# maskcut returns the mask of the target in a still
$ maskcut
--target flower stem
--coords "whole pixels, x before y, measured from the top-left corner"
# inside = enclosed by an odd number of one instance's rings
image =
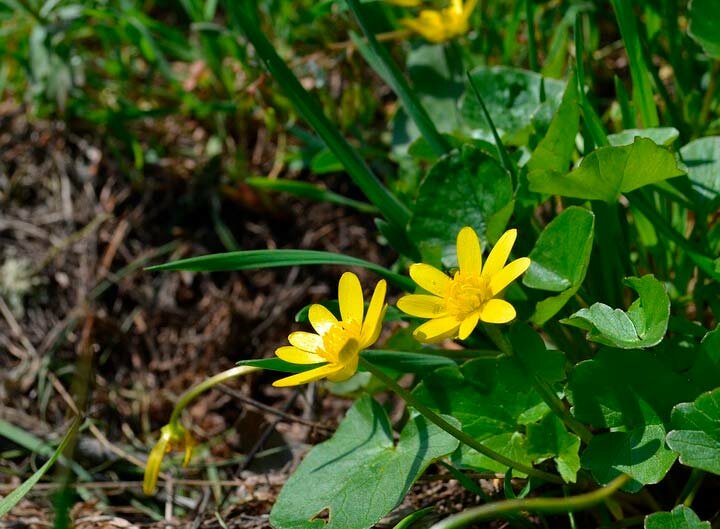
[[[180,421],[182,411],[196,398],[204,392],[219,384],[223,383],[233,378],[261,370],[261,368],[249,366],[237,366],[217,374],[192,387],[183,393],[178,400],[173,410],[168,424],[174,425]]]
[[[592,438],[592,433],[587,427],[571,415],[560,398],[558,398],[555,392],[546,381],[530,370],[527,367],[514,353],[511,343],[499,330],[495,325],[485,325],[484,329],[487,335],[504,354],[514,360],[516,364],[526,375],[530,379],[539,395],[552,411],[562,420],[564,424],[582,440],[586,445]]]
[[[445,519],[432,526],[431,529],[457,529],[484,520],[495,519],[502,516],[507,516],[522,512],[529,512],[549,514],[574,512],[591,507],[607,499],[629,481],[630,477],[626,475],[621,475],[613,480],[609,485],[584,494],[562,498],[531,498],[507,500],[483,505],[465,510],[460,513]]]
[[[565,483],[560,477],[512,460],[482,444],[477,440],[448,422],[441,416],[422,403],[411,393],[402,387],[376,366],[361,356],[360,363],[363,367],[386,385],[391,390],[419,412],[428,420],[433,423],[464,444],[495,461],[531,476],[550,482],[560,484]]]

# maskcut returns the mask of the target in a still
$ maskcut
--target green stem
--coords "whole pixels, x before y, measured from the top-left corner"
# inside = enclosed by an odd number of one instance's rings
[[[512,460],[497,452],[485,446],[473,437],[452,425],[441,416],[422,403],[411,393],[402,387],[380,369],[361,356],[360,363],[365,369],[381,381],[391,390],[419,412],[427,419],[469,447],[497,462],[539,479],[558,484],[564,484],[563,480],[557,476]]]
[[[183,393],[178,400],[173,410],[168,424],[174,425],[179,423],[182,412],[194,399],[204,392],[219,384],[221,384],[231,379],[257,371],[261,371],[261,368],[249,366],[237,366],[217,374],[192,387]]]
[[[698,490],[701,485],[706,473],[699,469],[693,469],[688,480],[679,497],[675,505],[679,505],[681,504],[687,507],[690,507]]]
[[[445,519],[431,527],[431,529],[457,529],[484,520],[493,520],[499,517],[503,517],[522,512],[529,512],[550,514],[574,512],[588,508],[600,503],[607,499],[629,481],[630,477],[626,475],[621,475],[605,487],[580,495],[562,498],[531,498],[508,500],[487,504],[469,509]]]
[[[537,50],[534,20],[534,6],[533,4],[534,0],[526,0],[525,3],[527,29],[529,64],[531,70],[537,72],[539,69],[537,54]]]
[[[492,324],[483,326],[487,335],[506,356],[512,358],[516,364],[528,377],[543,400],[549,407],[563,422],[568,428],[581,438],[581,440],[587,444],[592,438],[592,434],[588,428],[571,415],[560,398],[558,398],[556,394],[547,382],[528,369],[521,359],[515,355],[510,341],[502,334],[497,326]]]

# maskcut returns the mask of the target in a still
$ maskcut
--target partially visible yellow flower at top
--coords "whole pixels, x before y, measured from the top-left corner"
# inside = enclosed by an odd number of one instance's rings
[[[480,321],[497,324],[508,323],[516,317],[516,311],[511,304],[500,297],[505,288],[527,270],[531,260],[525,256],[505,265],[517,236],[517,229],[506,230],[489,254],[483,267],[480,244],[476,233],[471,227],[464,227],[457,235],[457,253],[459,269],[451,278],[441,271],[427,264],[413,264],[409,271],[413,280],[431,294],[413,294],[404,296],[398,300],[397,306],[404,312],[412,316],[431,319],[415,329],[414,336],[421,342],[430,343],[449,338],[465,339],[469,336]]]
[[[417,18],[401,20],[402,24],[431,42],[437,43],[445,42],[468,32],[469,28],[469,19],[477,4],[478,0],[469,0],[465,3],[461,0],[450,0],[450,5],[442,10],[427,9],[421,10]]]
[[[343,381],[354,375],[357,370],[360,352],[369,347],[378,339],[387,307],[385,300],[387,287],[385,280],[380,280],[376,286],[366,314],[362,289],[358,277],[350,272],[345,272],[339,282],[338,297],[341,317],[339,321],[324,305],[312,304],[308,314],[310,322],[317,334],[299,331],[291,333],[288,338],[291,345],[278,348],[274,353],[281,359],[294,364],[325,364],[316,368],[275,381],[272,386],[283,387],[304,384],[324,378],[334,382]]]
[[[148,495],[152,494],[155,490],[163,459],[166,453],[176,450],[184,450],[183,466],[187,466],[190,460],[196,442],[191,435],[188,430],[178,423],[172,423],[164,426],[161,430],[161,435],[148,457],[145,468],[143,484],[143,491]]]

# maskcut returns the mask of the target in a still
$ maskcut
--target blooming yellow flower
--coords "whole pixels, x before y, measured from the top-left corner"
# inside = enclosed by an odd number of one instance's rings
[[[345,272],[340,279],[338,292],[341,320],[337,319],[326,307],[318,304],[311,305],[309,312],[309,320],[317,334],[302,331],[290,333],[288,340],[291,345],[278,348],[274,353],[281,359],[294,364],[325,364],[314,369],[275,381],[272,386],[283,387],[304,384],[324,378],[337,382],[350,378],[357,370],[360,352],[370,346],[378,339],[387,306],[384,302],[387,288],[385,280],[380,280],[376,286],[365,315],[362,289],[358,277],[350,272]]]
[[[433,43],[441,43],[466,33],[469,29],[469,19],[479,0],[469,0],[464,5],[463,0],[450,0],[450,6],[440,10],[427,9],[421,10],[418,17],[413,19],[405,19],[401,21],[405,26]]]
[[[196,443],[188,431],[183,426],[178,423],[172,423],[164,426],[161,430],[161,435],[148,457],[144,473],[143,490],[148,495],[152,494],[155,490],[162,462],[165,454],[175,450],[184,450],[183,466],[187,466],[190,460],[193,449]]]
[[[466,339],[480,321],[497,324],[510,322],[516,315],[514,306],[499,297],[508,285],[526,271],[530,264],[530,259],[525,257],[506,263],[517,236],[517,230],[513,229],[505,232],[489,254],[486,263],[482,266],[482,253],[477,235],[471,227],[464,227],[457,235],[457,253],[459,269],[451,278],[439,270],[427,264],[413,264],[410,268],[410,275],[416,283],[431,294],[414,294],[403,296],[397,303],[398,308],[409,315],[431,319],[415,329],[414,336],[421,342],[432,343],[448,338]]]

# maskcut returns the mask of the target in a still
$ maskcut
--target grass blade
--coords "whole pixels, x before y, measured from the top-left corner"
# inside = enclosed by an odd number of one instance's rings
[[[378,213],[377,208],[370,204],[363,202],[351,199],[308,182],[286,179],[272,179],[264,177],[251,177],[244,181],[249,185],[255,188],[288,193],[298,197],[320,202],[328,202],[354,208],[360,212],[374,214]]]
[[[584,34],[583,34],[581,14],[577,13],[575,20],[574,29],[574,34],[576,54],[576,68],[580,99],[584,122],[591,137],[596,146],[605,146],[609,145],[606,133],[599,117],[590,103],[585,90],[584,47]],[[590,150],[586,148],[586,153]]]
[[[324,114],[317,100],[303,88],[299,81],[278,54],[260,28],[255,11],[255,2],[227,0],[226,6],[233,19],[253,46],[258,55],[290,100],[298,114],[314,128],[328,147],[342,163],[355,183],[388,220],[404,229],[410,219],[410,212],[406,206],[382,184],[358,153],[340,133],[336,127]]]
[[[644,59],[642,47],[635,18],[632,9],[632,4],[624,0],[611,0],[626,49],[628,57],[633,88],[633,99],[636,103],[645,128],[659,127],[659,118],[653,95],[650,72]]]
[[[322,265],[320,264],[362,267],[373,271],[404,289],[411,291],[415,288],[414,282],[408,277],[397,274],[377,264],[350,256],[329,252],[310,250],[281,249],[279,250],[253,250],[206,255],[175,261],[160,265],[149,267],[148,271],[231,271],[306,265]]]
[[[367,45],[360,41],[356,42],[361,53],[376,72],[392,89],[397,95],[408,114],[416,124],[422,135],[436,154],[440,156],[450,151],[451,147],[444,137],[440,134],[416,95],[384,46],[378,41],[369,25],[367,20],[362,11],[359,0],[346,0],[348,6],[355,17],[367,40]]]
[[[9,512],[32,488],[54,464],[60,457],[66,448],[73,439],[81,423],[81,417],[77,415],[70,428],[63,438],[60,444],[52,454],[47,462],[17,488],[0,501],[0,518]]]

